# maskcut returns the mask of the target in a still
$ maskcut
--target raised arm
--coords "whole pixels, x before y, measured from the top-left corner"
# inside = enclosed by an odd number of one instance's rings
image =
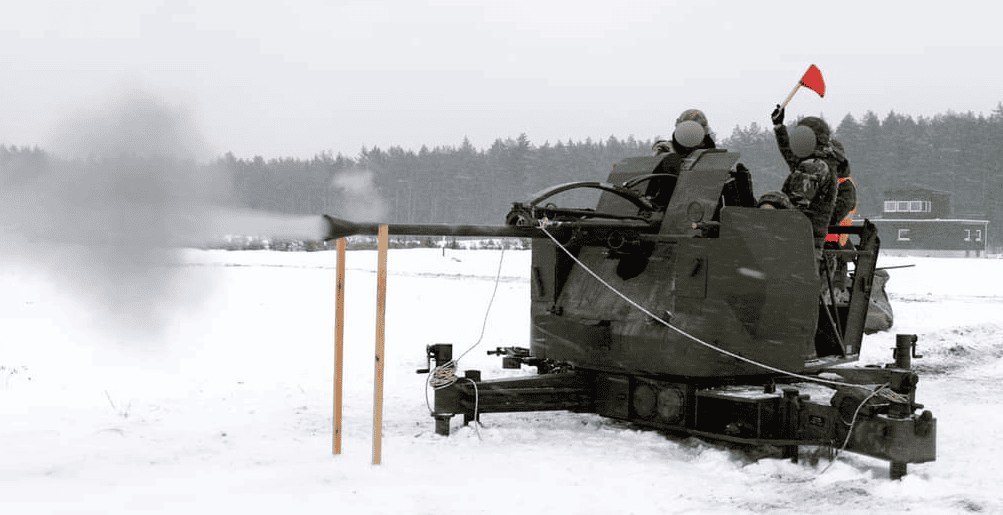
[[[783,123],[785,111],[778,105],[771,115],[771,119],[774,126],[774,131],[779,149],[783,158],[791,171],[795,170],[799,161],[793,152],[790,147],[790,139],[786,127]]]

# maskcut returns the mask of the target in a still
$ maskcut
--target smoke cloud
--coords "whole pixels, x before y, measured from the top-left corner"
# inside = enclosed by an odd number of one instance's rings
[[[126,86],[119,90],[88,101],[72,108],[58,121],[46,148],[64,157],[117,156],[124,154],[146,157],[168,157],[206,161],[212,157],[212,152],[198,129],[196,112],[189,103],[170,99],[141,87]]]
[[[0,162],[0,215],[3,219],[2,258],[21,260],[43,270],[68,291],[97,310],[97,315],[132,329],[156,331],[168,323],[177,307],[197,305],[208,291],[205,283],[186,280],[177,247],[192,243],[192,237],[201,231],[207,214],[230,199],[230,179],[221,168],[198,161],[207,158],[208,147],[200,136],[193,110],[180,103],[172,103],[149,92],[136,88],[122,91],[72,111],[58,125],[48,146],[55,154],[16,152]]]
[[[387,210],[386,204],[376,189],[373,172],[365,169],[355,168],[338,173],[332,179],[331,184],[333,188],[341,192],[341,199],[333,214],[341,218],[358,222],[380,221],[386,218]]]

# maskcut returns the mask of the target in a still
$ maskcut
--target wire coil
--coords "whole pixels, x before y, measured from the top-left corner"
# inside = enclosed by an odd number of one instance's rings
[[[455,383],[458,379],[456,375],[457,363],[454,359],[445,364],[437,366],[432,372],[430,377],[428,383],[432,388],[438,390],[450,386]]]
[[[504,260],[505,250],[504,245],[500,253],[498,268],[492,293],[487,306],[480,333],[477,341],[457,358],[434,368],[430,371],[426,381],[425,396],[426,404],[430,413],[435,414],[429,401],[428,394],[429,385],[436,391],[453,385],[460,379],[456,374],[458,361],[481,343],[484,337],[487,323],[498,289]],[[471,383],[474,391],[474,410],[473,415],[475,432],[480,439],[478,414],[479,404],[479,392],[476,382],[469,378],[463,378]]]

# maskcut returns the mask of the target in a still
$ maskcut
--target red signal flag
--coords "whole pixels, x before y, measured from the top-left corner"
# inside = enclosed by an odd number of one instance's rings
[[[820,71],[813,63],[800,80],[800,85],[808,88],[814,91],[822,97],[824,97],[825,91],[825,84]]]

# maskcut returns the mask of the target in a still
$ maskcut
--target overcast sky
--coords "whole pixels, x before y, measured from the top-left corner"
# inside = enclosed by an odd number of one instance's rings
[[[58,148],[57,133],[68,115],[84,109],[102,111],[124,90],[146,89],[190,115],[210,157],[231,151],[240,157],[309,157],[324,151],[355,156],[362,147],[459,145],[466,135],[477,148],[525,132],[533,143],[634,136],[644,139],[669,134],[676,115],[690,107],[704,109],[719,140],[731,134],[736,125],[768,124],[771,108],[785,98],[810,63],[819,66],[828,88],[824,99],[802,88],[787,109],[790,114],[820,114],[837,124],[847,112],[858,118],[871,109],[883,119],[890,110],[916,117],[952,111],[989,114],[1003,98],[1002,36],[996,11],[986,2],[801,1],[776,3],[740,1],[485,1],[375,1],[197,2],[140,0],[63,2],[37,1],[5,4],[0,22],[0,143]]]

